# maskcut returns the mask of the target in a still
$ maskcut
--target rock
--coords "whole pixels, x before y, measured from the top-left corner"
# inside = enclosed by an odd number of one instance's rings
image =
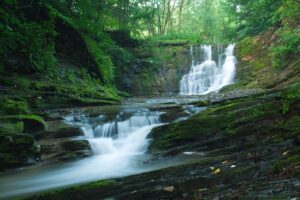
[[[22,117],[24,125],[24,132],[26,133],[30,133],[34,135],[36,133],[38,133],[44,130],[45,130],[45,123],[43,119],[43,118],[40,117],[35,115],[24,115],[26,116]]]
[[[42,137],[45,139],[52,139],[63,138],[67,138],[79,136],[84,136],[84,134],[83,130],[79,127],[65,126],[66,127],[62,127],[54,131],[47,131],[43,132]]]
[[[1,120],[5,122],[5,121],[9,122],[13,122],[22,126],[14,128],[23,131],[23,133],[27,133],[32,135],[37,136],[43,131],[45,130],[46,126],[46,125],[43,118],[37,115],[31,114],[20,114],[18,115],[12,115],[4,116]]]
[[[63,138],[79,136],[84,136],[84,132],[83,131],[80,127],[65,127],[63,128],[62,128],[56,131],[53,136],[55,138]]]
[[[175,189],[175,187],[173,186],[166,186],[168,187],[163,187],[163,189],[162,190],[166,192],[172,193]]]
[[[174,107],[174,108],[167,110],[166,113],[162,114],[160,117],[161,121],[164,122],[171,122],[175,120],[181,118],[179,117],[184,117],[188,116],[188,115],[182,107]]]
[[[52,139],[54,140],[41,141],[41,146],[42,160],[46,161],[53,160],[67,160],[76,159],[92,155],[92,153],[90,145],[88,141],[86,140],[80,140],[60,139]]]
[[[91,148],[89,142],[86,140],[71,140],[69,141],[65,141],[62,143],[62,147],[66,150],[68,151],[85,150],[90,150]]]
[[[34,163],[37,159],[38,161],[39,153],[36,143],[35,145],[34,137],[28,134],[21,134],[9,135],[1,134],[0,137],[0,171],[5,170],[11,168],[18,167],[29,164],[28,161],[31,161],[31,163]]]
[[[294,142],[296,145],[300,146],[300,135],[299,135],[295,137]]]

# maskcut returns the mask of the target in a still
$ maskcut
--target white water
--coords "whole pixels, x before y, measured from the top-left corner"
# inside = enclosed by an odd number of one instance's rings
[[[50,166],[42,167],[37,170],[30,169],[2,176],[0,182],[0,199],[12,197],[50,189],[89,181],[115,177],[119,177],[141,172],[146,169],[140,168],[142,157],[147,149],[148,141],[147,136],[154,127],[159,126],[159,112],[152,112],[144,109],[137,112],[127,120],[119,121],[119,116],[114,121],[100,125],[93,129],[86,118],[83,116],[79,122],[74,120],[74,117],[65,117],[66,123],[81,125],[91,145],[94,156],[78,161],[57,166]]]
[[[201,50],[204,55],[204,61],[201,63],[196,63],[194,54],[192,46],[191,48],[192,64],[191,69],[189,73],[183,76],[180,82],[180,95],[197,95],[206,94],[212,92],[218,92],[221,88],[234,82],[235,72],[235,68],[236,60],[234,56],[234,50],[235,44],[231,44],[226,48],[224,54],[218,46],[218,63],[212,59],[212,46],[208,45],[201,46]],[[226,56],[224,62],[222,59],[223,54]]]

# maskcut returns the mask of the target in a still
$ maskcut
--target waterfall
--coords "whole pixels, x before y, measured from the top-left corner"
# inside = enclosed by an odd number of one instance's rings
[[[159,123],[159,113],[155,112],[143,111],[138,111],[138,112],[128,119],[124,121],[115,121],[103,124],[104,125],[98,125],[94,130],[94,137],[114,137],[115,135],[120,138],[121,137],[125,137],[131,132],[139,128],[141,128],[145,126],[148,126]]]
[[[83,120],[78,122],[74,118],[69,116],[65,117],[65,122],[75,125],[79,125],[82,129],[88,139],[93,151],[97,155],[110,154],[114,156],[121,154],[124,155],[128,153],[131,154],[140,154],[146,150],[145,146],[147,145],[147,135],[154,126],[160,123],[160,112],[152,112],[147,109],[140,109],[126,120],[121,120],[123,114],[122,112],[116,116],[114,120],[98,125],[94,129],[90,124],[89,120],[85,117],[79,117]]]
[[[62,163],[58,165],[44,165],[36,170],[36,168],[20,171],[19,174],[14,172],[15,175],[10,174],[5,178],[1,177],[0,186],[0,199],[9,199],[16,196],[24,197],[24,194],[28,194],[61,187],[92,181],[117,177],[127,176],[145,171],[143,160],[148,159],[145,155],[149,141],[147,136],[154,127],[162,125],[159,118],[160,112],[154,112],[138,107],[140,108],[132,108],[130,111],[124,110],[117,115],[109,122],[105,122],[106,117],[102,115],[95,117],[90,117],[81,113],[73,113],[68,116],[64,117],[64,122],[68,124],[81,127],[85,134],[85,138],[89,141],[94,155],[83,159],[70,162]],[[76,140],[80,138],[72,138]]]
[[[198,65],[194,60],[193,51],[193,46],[190,51],[192,59],[192,65],[189,73],[183,76],[180,82],[180,95],[197,95],[206,94],[210,92],[218,92],[221,88],[234,82],[235,72],[235,68],[236,60],[233,54],[235,45],[231,44],[226,48],[224,54],[222,51],[222,47],[218,46],[218,64],[213,60],[212,47],[211,45],[205,45],[201,46],[201,50],[203,54],[204,61]],[[225,53],[225,57],[226,55],[224,62],[222,58]]]

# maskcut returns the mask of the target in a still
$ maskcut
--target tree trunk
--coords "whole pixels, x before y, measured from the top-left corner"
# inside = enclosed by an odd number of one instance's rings
[[[178,24],[177,31],[180,32],[181,30],[181,21],[182,13],[184,2],[184,0],[181,0],[179,7],[178,20]]]

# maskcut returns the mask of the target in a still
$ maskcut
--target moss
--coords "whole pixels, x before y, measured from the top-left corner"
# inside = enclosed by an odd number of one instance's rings
[[[252,179],[255,174],[259,170],[259,166],[255,165],[251,165],[249,166],[245,166],[239,167],[232,169],[227,173],[224,181],[227,182],[233,182],[243,180]]]
[[[283,133],[278,135],[276,138],[278,140],[284,140],[289,138],[293,138],[293,137],[298,135],[300,131],[300,117],[298,116],[294,116],[292,117],[287,119],[281,123],[278,127]]]
[[[111,191],[112,190],[117,190],[119,185],[117,182],[110,180],[101,180],[103,181],[99,181],[87,184],[75,186],[67,189],[58,190],[58,191],[49,192],[38,195],[31,197],[25,199],[30,200],[30,199],[47,200],[55,200],[72,199],[76,200],[85,199],[89,197],[90,196],[95,197],[95,194],[99,198],[100,198]]]
[[[273,165],[272,169],[273,173],[277,174],[290,167],[295,164],[299,164],[300,162],[300,151],[298,148],[298,150],[287,154],[289,155],[284,158],[277,160]]]
[[[110,56],[104,51],[100,43],[96,41],[92,38],[87,35],[83,35],[83,37],[86,43],[87,47],[94,57],[95,60],[97,64],[98,69],[100,74],[99,74],[103,83],[107,84],[112,83],[112,82],[114,78],[114,66]],[[107,43],[112,43],[111,39],[108,37],[103,36]]]
[[[43,118],[39,116],[32,114],[21,114],[17,115],[10,115],[2,117],[0,119],[7,120],[18,121],[22,121],[23,123],[23,132],[30,133],[34,133],[39,132],[45,130],[46,126],[46,124]]]
[[[0,153],[0,161],[1,159],[0,164],[1,162],[0,167],[1,165],[0,170],[1,171],[6,168],[12,167],[20,165],[20,158],[10,153]]]
[[[233,84],[225,86],[222,89],[221,87],[220,93],[224,93],[236,90],[245,88],[247,86],[248,82],[246,80],[242,80],[240,81],[239,81]]]
[[[253,43],[253,39],[251,37],[247,37],[245,38],[241,41],[238,44],[237,42],[237,47],[238,51],[237,51],[239,55],[246,55],[250,54],[253,50],[254,48]]]
[[[197,101],[197,102],[193,104],[198,107],[203,107],[211,105],[211,102],[207,100],[203,100],[199,101]]]
[[[210,106],[207,110],[203,111],[187,120],[182,122],[174,123],[160,127],[154,129],[151,134],[154,139],[150,147],[151,148],[166,149],[180,145],[205,140],[209,137],[211,138],[216,136],[224,138],[229,137],[256,134],[272,134],[274,129],[279,129],[284,120],[280,108],[281,104],[280,100],[274,99],[272,95],[267,95],[261,94],[258,97],[242,98]],[[288,127],[292,123],[296,123],[296,121],[292,121],[285,125]],[[267,121],[271,119],[272,123]]]
[[[81,72],[84,74],[78,74],[75,70],[69,69],[68,73],[72,74],[72,77],[75,77],[73,82],[67,79],[65,74],[61,74],[59,73],[55,75],[56,81],[50,80],[42,80],[36,81],[32,86],[32,88],[40,93],[45,96],[45,100],[41,99],[35,99],[34,105],[37,107],[41,107],[48,103],[49,104],[56,104],[59,106],[65,107],[69,104],[75,104],[90,105],[113,104],[117,103],[122,99],[118,93],[117,89],[111,86],[107,85],[101,85],[99,80],[91,78],[86,72]],[[79,76],[83,76],[80,79]]]
[[[183,142],[194,141],[198,140],[200,138],[205,134],[212,134],[217,132],[225,125],[222,122],[222,117],[213,115],[209,116],[207,115],[212,111],[209,109],[204,111],[199,115],[193,117],[188,120],[171,124],[156,128],[152,132],[152,136],[155,138],[151,145],[152,147],[159,148],[163,148],[163,149],[171,147]]]
[[[8,98],[4,98],[0,100],[0,111],[5,114],[24,114],[29,113],[29,110],[28,105],[26,101],[20,99],[16,100]]]
[[[47,14],[45,6],[42,4],[40,5],[36,2],[34,2],[31,8],[39,8],[39,12],[46,17],[39,22],[32,20],[27,20],[26,17],[23,17],[22,10],[15,9],[20,6],[24,6],[24,2],[19,2],[15,1],[13,6],[4,6],[0,9],[4,19],[1,28],[1,32],[3,32],[3,37],[0,38],[1,47],[5,49],[4,54],[6,59],[3,59],[4,64],[8,70],[13,71],[23,72],[42,71],[51,68],[56,64],[56,60],[54,56],[54,45],[53,38],[55,34],[54,27],[53,18]],[[14,27],[12,30],[5,27]]]
[[[11,134],[22,133],[23,131],[23,129],[24,125],[22,121],[6,120],[2,120],[0,123],[0,133],[7,133]]]
[[[33,136],[26,134],[13,134],[15,135],[7,134],[0,134],[0,171],[10,168],[17,167],[19,167],[23,165],[26,165],[29,158],[35,159],[35,158],[39,156],[39,152],[37,146],[36,148],[35,142]]]

